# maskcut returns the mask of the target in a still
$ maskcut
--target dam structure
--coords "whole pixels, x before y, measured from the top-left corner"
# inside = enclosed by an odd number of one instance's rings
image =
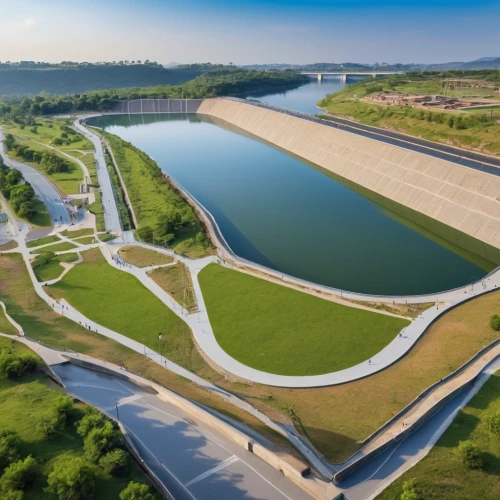
[[[407,148],[382,140],[375,140],[362,132],[358,133],[307,114],[276,108],[252,101],[233,98],[214,98],[194,100],[172,99],[141,99],[134,101],[118,101],[111,114],[196,113],[230,126],[322,168],[336,175],[346,186],[397,214],[468,251],[496,264],[500,264],[500,169],[495,165],[500,160],[493,158],[486,163],[477,160],[474,154],[445,154],[437,149]]]

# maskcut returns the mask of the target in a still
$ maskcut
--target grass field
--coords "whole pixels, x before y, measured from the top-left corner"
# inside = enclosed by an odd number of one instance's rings
[[[0,429],[16,431],[22,440],[20,449],[21,459],[31,454],[41,464],[34,486],[26,490],[24,497],[36,500],[40,499],[55,498],[43,491],[47,484],[47,476],[52,470],[56,461],[63,458],[83,457],[83,440],[76,432],[73,422],[69,422],[57,435],[55,439],[49,441],[42,438],[36,427],[39,419],[50,415],[53,410],[53,400],[60,395],[60,389],[44,375],[38,374],[24,375],[20,380],[0,379]],[[118,498],[120,491],[126,487],[130,480],[147,482],[146,478],[134,461],[130,460],[125,475],[121,477],[115,477],[104,474],[101,469],[97,468],[96,494],[94,498],[98,500]],[[28,351],[26,347],[3,337],[0,341],[0,349],[16,352],[23,352]],[[81,418],[85,405],[78,403],[73,413],[74,418]]]
[[[98,237],[100,241],[104,242],[108,242],[113,240],[117,238],[117,236],[113,234],[106,233],[104,234],[99,234]]]
[[[156,382],[187,397],[248,425],[281,446],[290,447],[286,440],[267,427],[254,417],[226,402],[180,376],[166,370],[142,355],[135,352],[112,340],[90,331],[55,313],[34,291],[23,260],[19,254],[0,255],[0,300],[4,301],[11,316],[22,325],[27,336],[57,347],[71,349],[123,366],[129,370]],[[184,366],[194,372],[202,373],[210,379],[222,378],[204,362],[190,337],[184,337],[184,343],[179,343],[177,359],[181,359]]]
[[[239,361],[256,369],[283,375],[315,375],[344,369],[367,360],[386,346],[410,321],[341,305],[251,276],[211,264],[200,272],[199,279],[216,339],[222,348],[230,355]]]
[[[194,292],[190,273],[187,267],[182,262],[178,262],[171,266],[156,269],[148,274],[156,283],[186,309],[191,313],[197,311],[197,304]]]
[[[164,176],[159,173],[156,163],[144,153],[116,136],[99,130],[98,133],[105,137],[111,147],[125,185],[138,222],[139,227],[148,226],[155,227],[158,215],[169,205],[180,206],[186,206],[187,202],[183,200],[177,191],[171,187]],[[180,231],[176,238],[170,245],[176,252],[196,258],[209,254],[210,250],[204,248],[195,238],[197,232],[203,231],[201,226]]]
[[[0,307],[0,332],[11,335],[15,335],[18,333],[16,329],[7,319],[5,315],[5,313],[2,307]]]
[[[76,266],[59,282],[49,287],[48,293],[55,298],[63,297],[86,316],[100,324],[145,344],[152,349],[158,351],[158,334],[163,333],[162,353],[173,360],[185,353],[179,351],[179,346],[185,344],[184,338],[191,338],[191,332],[188,326],[146,288],[133,276],[115,269],[106,262],[98,248],[81,253],[85,261]]]
[[[105,231],[104,207],[101,200],[101,196],[99,193],[95,193],[96,201],[88,206],[88,210],[95,215],[96,221],[96,231]]]
[[[33,253],[37,253],[56,252],[64,251],[73,249],[78,247],[70,242],[62,242],[60,243],[56,243],[52,245],[35,250]]]
[[[349,118],[364,124],[390,129],[426,139],[431,141],[484,150],[486,152],[496,154],[500,153],[500,141],[499,126],[492,121],[486,122],[479,122],[472,126],[464,129],[450,128],[446,120],[442,124],[436,120],[418,119],[413,116],[413,111],[410,106],[390,106],[374,104],[359,100],[368,94],[367,90],[372,84],[382,88],[384,92],[419,93],[442,94],[443,90],[440,81],[416,82],[401,83],[393,87],[388,85],[388,79],[379,79],[373,83],[367,80],[359,84],[350,85],[341,91],[327,96],[317,105],[334,115]],[[451,114],[442,111],[425,111],[424,114],[435,117],[444,113],[447,119]],[[465,113],[465,118],[473,118],[466,116],[471,113]],[[489,110],[482,113],[489,115]],[[464,114],[454,114],[453,117]]]
[[[0,245],[0,252],[14,249],[18,247],[18,243],[16,241],[12,240],[13,241],[7,241],[9,242]]]
[[[130,245],[120,248],[119,253],[120,257],[127,263],[141,268],[152,265],[154,266],[158,265],[169,264],[173,262],[173,258],[169,256],[144,247]]]
[[[60,241],[60,238],[56,235],[50,235],[36,240],[32,240],[27,242],[26,245],[28,248],[32,248],[51,243],[55,242]]]
[[[500,496],[500,437],[489,432],[484,418],[490,413],[500,411],[500,372],[496,372],[486,383],[472,400],[457,415],[453,422],[426,457],[387,488],[377,499],[382,500],[400,499],[403,482],[414,479],[421,498],[427,500],[497,500]],[[483,455],[484,465],[482,469],[471,470],[462,465],[454,453],[460,441],[471,440],[479,447]]]
[[[68,238],[73,239],[94,234],[94,230],[91,228],[83,228],[85,229],[71,230],[65,230],[60,233],[62,235]]]
[[[87,237],[83,237],[76,239],[73,240],[76,241],[76,242],[84,245],[88,245],[96,242],[96,238],[93,236],[85,236]]]
[[[36,277],[39,282],[43,282],[52,280],[58,278],[64,270],[64,269],[56,258],[55,258],[48,261],[47,263],[34,268],[34,272]]]

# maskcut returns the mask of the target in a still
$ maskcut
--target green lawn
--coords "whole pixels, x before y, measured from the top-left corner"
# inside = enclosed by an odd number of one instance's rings
[[[81,244],[86,245],[94,243],[96,239],[94,236],[88,236],[77,239],[75,239],[76,242]]]
[[[72,249],[77,247],[73,244],[69,242],[60,242],[62,243],[58,243],[51,245],[36,250],[32,253],[36,253],[57,252],[64,251]]]
[[[34,269],[35,276],[39,282],[43,282],[48,281],[55,279],[60,276],[64,269],[55,258],[50,260],[45,264],[39,266]]]
[[[104,242],[108,242],[113,240],[117,238],[118,237],[114,234],[106,233],[102,234],[99,234],[98,237],[100,241]]]
[[[41,464],[34,486],[25,491],[24,498],[32,500],[55,498],[43,491],[47,484],[47,476],[51,472],[56,461],[63,458],[83,457],[83,440],[76,432],[73,422],[69,422],[57,435],[55,439],[50,441],[42,438],[36,427],[40,418],[51,415],[53,408],[53,400],[60,395],[60,391],[55,389],[55,385],[43,374],[30,374],[16,380],[4,379],[0,381],[0,429],[16,431],[22,440],[20,449],[21,459],[31,454]],[[121,490],[125,488],[130,480],[146,482],[146,478],[131,459],[125,475],[121,477],[113,477],[105,474],[101,469],[97,468],[96,494],[94,498],[98,500],[117,499]],[[26,347],[3,337],[0,341],[0,348],[15,352],[28,351]],[[73,416],[78,419],[83,415],[84,404],[78,403],[74,411]]]
[[[51,243],[58,241],[60,241],[59,237],[56,235],[51,235],[36,240],[32,240],[27,242],[26,245],[28,248],[32,248]]]
[[[46,289],[50,295],[58,299],[62,297],[88,317],[100,324],[147,345],[153,350],[158,351],[158,334],[163,333],[162,352],[166,355],[172,354],[173,360],[182,359],[183,353],[180,344],[184,345],[186,337],[191,338],[190,328],[135,278],[131,275],[115,269],[105,261],[99,249],[92,249],[82,253],[85,262],[79,264],[66,274],[62,280]]]
[[[387,488],[377,499],[382,500],[399,499],[402,491],[402,483],[414,479],[421,498],[427,500],[498,500],[500,496],[500,437],[489,432],[484,419],[489,413],[500,411],[500,372],[496,372],[486,383],[478,393],[463,410],[459,412],[451,425],[426,457]],[[462,465],[454,453],[460,441],[471,440],[481,449],[484,463],[483,469],[471,470]]]
[[[7,319],[4,312],[3,307],[0,307],[0,332],[7,334],[13,335],[17,334],[17,330],[16,329]]]
[[[91,228],[82,228],[84,229],[72,230],[65,230],[60,234],[68,238],[73,239],[94,234],[94,230]]]
[[[409,321],[341,305],[242,273],[224,268],[216,264],[211,264],[200,272],[199,279],[213,329],[218,342],[227,353],[239,361],[256,369],[283,375],[315,375],[341,370],[367,360],[386,346]]]
[[[0,245],[0,252],[14,249],[18,247],[18,243],[16,241],[12,240]]]
[[[78,253],[74,252],[72,253],[62,254],[55,257],[59,262],[63,262],[70,263],[75,261],[79,259]]]
[[[158,265],[169,264],[173,262],[173,258],[169,256],[144,247],[132,245],[128,245],[120,248],[119,253],[120,256],[125,262],[141,268],[152,265]]]
[[[97,231],[105,231],[104,207],[101,201],[101,197],[99,193],[95,193],[96,201],[88,206],[88,210],[95,215],[96,219],[96,227]]]

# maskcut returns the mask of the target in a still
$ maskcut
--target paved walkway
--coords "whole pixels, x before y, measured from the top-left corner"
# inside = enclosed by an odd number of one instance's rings
[[[68,211],[56,188],[53,185],[46,177],[35,169],[9,157],[4,151],[3,144],[3,133],[0,128],[0,154],[3,158],[6,165],[21,171],[24,177],[32,186],[37,196],[41,199],[48,209],[53,225],[71,225],[71,220]]]

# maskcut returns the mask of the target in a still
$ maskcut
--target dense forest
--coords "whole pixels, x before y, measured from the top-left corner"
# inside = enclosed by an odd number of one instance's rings
[[[205,72],[222,66],[209,64],[196,64],[179,66],[171,69],[167,69],[156,63],[148,61],[123,61],[112,63],[82,63],[64,62],[59,64],[41,63],[29,61],[23,61],[18,63],[0,63],[0,96],[12,95],[33,96],[42,92],[48,94],[69,94],[86,92],[91,90],[156,85],[179,85],[193,79]]]
[[[32,125],[34,116],[95,110],[104,110],[112,108],[114,100],[123,99],[132,99],[152,97],[157,98],[202,98],[229,95],[234,96],[243,95],[247,92],[287,87],[292,88],[308,82],[309,78],[291,71],[257,71],[245,70],[232,67],[226,67],[207,71],[194,79],[181,85],[166,85],[93,91],[81,94],[77,93],[71,95],[59,96],[38,95],[32,98],[19,96],[4,97],[0,104],[0,116],[7,116],[20,123]]]

